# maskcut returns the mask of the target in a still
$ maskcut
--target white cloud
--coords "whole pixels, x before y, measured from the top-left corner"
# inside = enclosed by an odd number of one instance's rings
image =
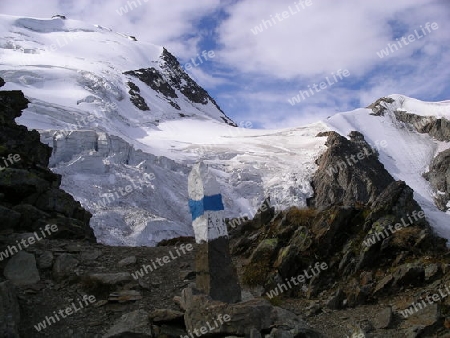
[[[388,22],[394,20],[409,26],[424,24],[424,16],[443,18],[440,7],[431,6],[423,13],[423,1],[418,0],[398,1],[385,0],[379,1],[367,1],[351,0],[345,1],[323,0],[311,0],[311,6],[297,11],[292,0],[262,3],[255,0],[244,0],[227,9],[231,17],[222,24],[219,30],[223,61],[243,72],[262,73],[284,79],[299,77],[308,77],[319,74],[328,73],[340,68],[347,68],[354,74],[362,74],[371,68],[377,61],[376,51],[384,47],[392,38],[392,30]],[[257,35],[253,34],[251,28],[261,24],[262,20],[270,20],[271,16],[276,23]],[[275,20],[275,15],[289,10],[289,6],[298,12],[281,21]],[[408,11],[411,16],[403,17],[398,13]],[[422,15],[417,15],[420,10]]]

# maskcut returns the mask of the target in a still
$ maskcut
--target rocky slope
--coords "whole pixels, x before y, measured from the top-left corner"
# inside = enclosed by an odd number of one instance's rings
[[[229,224],[232,232],[232,252],[243,260],[242,278],[245,283],[256,288],[274,302],[287,305],[298,313],[309,316],[315,324],[322,323],[330,337],[342,337],[350,332],[363,337],[427,337],[442,336],[447,330],[447,317],[450,299],[443,297],[429,307],[406,319],[400,314],[414,302],[418,303],[427,296],[445,289],[450,280],[450,254],[445,241],[436,235],[425,218],[422,210],[414,199],[412,189],[403,182],[394,180],[379,162],[375,152],[371,152],[370,167],[362,161],[340,168],[339,174],[329,175],[324,172],[332,166],[339,167],[339,163],[368,147],[361,134],[353,133],[349,140],[331,131],[327,141],[328,149],[318,160],[319,168],[314,177],[315,197],[309,201],[314,208],[305,209],[291,208],[285,211],[276,213],[268,208],[261,209],[261,218],[272,219],[264,224],[257,220],[240,221],[230,220]],[[378,306],[389,319],[384,325],[378,326],[375,321],[380,317],[361,319],[357,324],[356,315],[359,307],[367,304]],[[336,323],[327,326],[330,311],[357,308],[353,313],[348,328],[336,327]],[[292,297],[304,301],[292,301]]]

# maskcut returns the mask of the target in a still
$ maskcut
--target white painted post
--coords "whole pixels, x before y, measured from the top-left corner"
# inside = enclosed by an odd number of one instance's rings
[[[234,303],[241,300],[241,292],[236,271],[232,263],[229,247],[228,234],[224,216],[224,207],[219,185],[210,170],[201,162],[194,166],[188,178],[189,205],[192,216],[192,222],[197,245],[196,250],[196,288],[208,295],[213,299],[230,303]]]

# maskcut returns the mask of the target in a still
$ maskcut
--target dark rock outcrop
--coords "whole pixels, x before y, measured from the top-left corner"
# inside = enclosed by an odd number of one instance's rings
[[[440,210],[444,211],[450,210],[450,149],[447,149],[436,156],[431,163],[429,172],[425,173],[424,177],[428,180],[435,191],[435,198],[434,198],[436,205]]]
[[[16,293],[12,285],[9,281],[5,281],[0,283],[0,336],[4,337],[13,338],[19,338],[20,309],[20,308]]]
[[[369,204],[373,202],[376,198],[388,185],[394,181],[392,177],[378,160],[378,153],[364,140],[364,136],[358,132],[354,131],[349,134],[350,140],[342,136],[335,132],[329,132],[317,135],[320,136],[328,136],[326,143],[328,149],[321,155],[317,161],[319,167],[312,179],[312,185],[314,189],[314,196],[308,200],[308,205],[315,208],[325,208],[335,205],[352,206]]]
[[[268,301],[261,298],[247,301],[235,304],[230,304],[218,301],[213,301],[206,295],[197,293],[192,289],[187,289],[183,290],[181,300],[183,306],[186,310],[184,317],[186,328],[188,332],[200,331],[200,328],[206,328],[208,334],[232,335],[249,337],[251,332],[255,333],[271,333],[271,337],[291,337],[320,338],[324,336],[311,328],[302,320],[291,312],[271,305]]]
[[[140,94],[140,89],[137,85],[130,81],[126,83],[130,89],[129,91],[130,97],[131,102],[139,109],[143,111],[147,111],[150,110],[145,100]]]
[[[3,232],[34,232],[48,224],[54,224],[58,225],[58,231],[52,235],[56,238],[84,238],[95,241],[93,231],[88,224],[92,215],[81,207],[80,203],[76,201],[67,193],[59,189],[61,181],[61,176],[52,172],[47,168],[51,152],[51,148],[41,143],[39,134],[36,130],[28,131],[26,127],[17,125],[14,119],[21,115],[21,111],[27,107],[28,101],[21,91],[0,91],[0,152],[1,162],[0,181],[0,219],[4,221],[1,225]]]
[[[436,139],[440,141],[450,141],[450,121],[444,118],[437,118],[433,116],[423,116],[410,113],[403,111],[395,110],[394,114],[397,120],[402,121],[400,122],[408,123],[414,127],[414,129],[420,133],[424,133],[428,134]]]
[[[393,103],[395,100],[391,98],[386,97],[382,97],[367,107],[367,108],[372,110],[374,112],[370,114],[376,116],[384,116],[386,109],[387,109],[383,103]]]
[[[221,117],[224,122],[233,126],[237,126],[221,109],[216,102],[208,93],[208,92],[191,79],[181,66],[176,57],[164,48],[161,58],[163,62],[161,63],[162,72],[153,67],[134,70],[124,72],[125,75],[130,75],[137,78],[154,90],[164,96],[169,103],[175,108],[179,110],[181,109],[177,103],[172,99],[179,98],[175,90],[180,92],[191,102],[207,105],[210,101],[223,115]],[[141,105],[136,96],[136,90],[135,89],[130,100],[140,109],[137,104]]]

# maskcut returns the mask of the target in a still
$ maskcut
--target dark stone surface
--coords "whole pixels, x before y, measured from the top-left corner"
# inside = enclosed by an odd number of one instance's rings
[[[196,253],[196,288],[208,295],[213,299],[229,303],[239,302],[241,299],[241,291],[236,270],[231,259],[229,248],[229,242],[227,237],[220,237],[217,239],[199,244]]]
[[[411,124],[414,129],[420,133],[426,133],[440,141],[450,141],[450,121],[444,118],[437,118],[433,116],[423,116],[405,112],[406,111],[394,111],[395,116],[399,121]]]
[[[257,211],[255,215],[253,220],[253,224],[258,228],[262,227],[265,224],[269,223],[270,221],[273,217],[275,213],[275,208],[271,206],[270,202],[270,198],[267,198],[262,204],[260,208]]]
[[[317,136],[328,136],[326,143],[328,149],[321,155],[317,161],[319,167],[313,177],[312,184],[315,195],[307,201],[309,206],[317,208],[323,208],[335,205],[352,206],[372,203],[381,192],[394,180],[378,159],[378,153],[364,140],[364,136],[358,132],[354,131],[350,133],[351,140],[349,140],[335,132],[328,132]],[[358,159],[357,154],[363,154],[363,159]],[[351,156],[358,161],[352,160]]]
[[[428,173],[424,174],[424,177],[428,180],[435,191],[436,194],[434,199],[437,206],[440,210],[444,211],[450,210],[447,206],[450,200],[450,148],[444,151],[439,153],[433,160],[430,166],[430,169]]]
[[[85,238],[95,242],[93,230],[89,227],[89,222],[92,215],[81,207],[80,203],[74,200],[72,196],[60,189],[61,176],[50,171],[48,165],[52,149],[40,142],[40,135],[36,130],[28,131],[26,127],[15,124],[15,118],[20,116],[23,109],[27,108],[29,102],[20,91],[0,91],[0,157],[7,157],[11,154],[16,154],[20,156],[20,160],[11,164],[7,167],[0,171],[0,192],[3,196],[0,200],[0,219],[8,217],[9,222],[2,222],[0,226],[2,230],[18,232],[29,232],[36,231],[39,227],[48,224],[56,224],[62,227],[53,235],[61,238]]]
[[[5,281],[0,283],[0,336],[10,338],[19,338],[19,323],[21,318],[20,313],[20,308],[16,293],[13,286],[11,282]]]
[[[130,94],[130,99],[133,104],[139,109],[143,111],[147,111],[150,110],[145,100],[140,94],[140,89],[137,85],[130,81],[126,83],[128,85],[130,89],[128,93]]]

